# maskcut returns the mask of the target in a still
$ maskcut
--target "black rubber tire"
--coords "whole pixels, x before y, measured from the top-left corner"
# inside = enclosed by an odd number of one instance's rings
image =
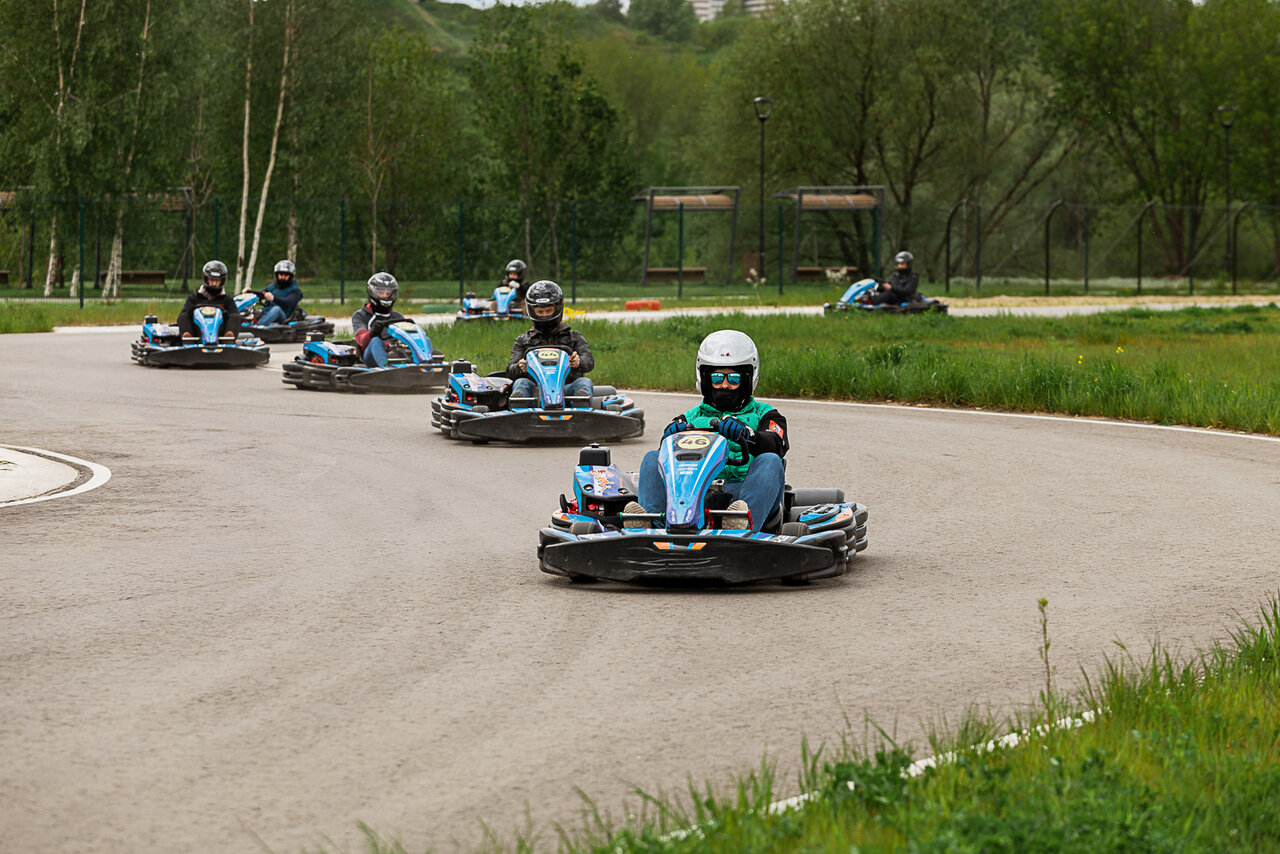
[[[593,388],[593,397],[611,397],[616,395],[617,391],[615,387],[610,385],[595,385]]]
[[[794,507],[811,506],[823,504],[837,504],[846,501],[844,490],[837,488],[799,488],[794,490]]]
[[[779,534],[783,536],[799,537],[809,534],[809,528],[807,524],[800,522],[787,522],[782,524]]]
[[[599,526],[594,522],[580,520],[572,523],[569,529],[569,534],[578,535],[596,533],[600,532]]]

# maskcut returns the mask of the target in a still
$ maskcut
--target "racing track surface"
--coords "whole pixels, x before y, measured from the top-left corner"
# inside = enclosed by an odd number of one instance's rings
[[[458,445],[428,431],[428,398],[330,395],[284,388],[277,369],[204,373],[143,369],[128,361],[128,332],[0,336],[0,441],[70,453],[111,467],[111,483],[81,496],[0,511],[0,851],[292,851],[327,840],[344,850],[362,851],[356,821],[401,838],[409,850],[479,842],[481,819],[503,835],[521,825],[526,803],[536,823],[577,820],[580,787],[617,815],[632,782],[651,790],[682,790],[687,776],[724,781],[755,766],[766,749],[782,760],[789,790],[801,738],[834,739],[849,718],[861,736],[863,714],[920,745],[926,717],[976,706],[1009,709],[1031,699],[1043,680],[1036,599],[1047,596],[1055,672],[1066,683],[1124,643],[1140,655],[1155,634],[1186,651],[1219,636],[1277,589],[1275,523],[1280,507],[1280,443],[1222,435],[918,409],[783,403],[794,436],[788,478],[797,485],[842,485],[871,508],[870,545],[849,577],[804,588],[765,587],[725,593],[573,586],[536,570],[536,533],[567,484],[576,449]],[[615,447],[615,459],[632,468],[687,398],[639,394],[649,418],[649,435]],[[297,346],[273,346],[273,366]]]

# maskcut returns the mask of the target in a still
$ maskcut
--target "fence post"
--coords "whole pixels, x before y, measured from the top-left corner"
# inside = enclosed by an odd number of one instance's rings
[[[578,215],[578,200],[575,198],[572,205],[572,216],[571,261],[572,279],[571,302],[576,305],[577,294],[576,296],[578,279],[577,272],[577,237]]]
[[[678,266],[677,270],[678,282],[678,299],[682,298],[683,288],[683,262],[684,238],[683,202],[677,198],[678,218]]]
[[[85,205],[83,193],[78,198],[78,220],[79,252],[78,271],[80,283],[79,294],[79,306],[82,310],[84,306],[84,294],[86,287],[84,265],[84,223]]]
[[[779,271],[779,280],[781,281],[785,275],[785,264],[783,256],[784,243],[785,215],[784,206],[780,203],[777,208],[778,212],[778,245]],[[761,266],[758,276],[764,276],[763,262]]]
[[[1195,244],[1196,212],[1195,207],[1191,206],[1188,211],[1188,226],[1186,246],[1189,295],[1194,295],[1194,263],[1193,265]]]
[[[465,297],[465,201],[461,199],[458,203],[458,229],[459,251],[459,303],[461,304]]]
[[[967,205],[967,199],[963,199],[953,206],[948,216],[946,224],[945,239],[944,285],[945,292],[949,294],[950,267],[951,259],[951,228],[954,216],[961,207]]]
[[[981,263],[982,247],[981,207],[979,204],[976,208],[975,255],[975,291],[980,293],[982,277]]]
[[[1050,294],[1050,227],[1053,214],[1058,208],[1062,207],[1065,203],[1061,198],[1052,203],[1046,215],[1045,219],[1043,245],[1044,263],[1044,292],[1046,296]]]
[[[1137,236],[1138,240],[1137,249],[1137,295],[1141,295],[1142,279],[1143,243],[1143,224],[1147,211],[1153,209],[1157,200],[1149,200],[1143,207],[1138,216],[1138,227]]]
[[[1083,285],[1084,293],[1087,295],[1089,291],[1089,206],[1085,204],[1082,211],[1083,245]]]
[[[340,268],[339,272],[340,278],[340,304],[345,304],[345,266],[346,244],[346,230],[345,226],[346,218],[346,205],[345,198],[340,200]]]
[[[1237,292],[1236,263],[1236,258],[1238,251],[1238,219],[1241,213],[1253,203],[1245,202],[1239,206],[1230,218],[1230,231],[1232,251],[1231,256],[1230,270],[1232,293],[1234,296]]]

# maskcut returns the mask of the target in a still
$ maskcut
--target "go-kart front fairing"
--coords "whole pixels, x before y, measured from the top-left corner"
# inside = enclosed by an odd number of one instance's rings
[[[145,316],[141,337],[132,343],[131,358],[142,365],[156,367],[221,368],[255,367],[269,361],[269,349],[259,338],[243,334],[238,337],[218,334],[222,321],[222,310],[215,306],[201,306],[193,312],[193,323],[198,334],[194,337],[184,337],[177,326],[160,324],[154,315]]]
[[[948,313],[948,305],[936,299],[924,297],[918,294],[916,299],[903,302],[875,305],[871,304],[870,298],[877,288],[876,279],[867,278],[852,283],[836,303],[824,303],[824,313],[828,314],[855,311],[875,312],[887,314],[916,314],[928,312]]]
[[[384,367],[369,367],[364,364],[354,341],[339,341],[307,340],[300,355],[283,365],[283,382],[301,389],[383,393],[425,393],[439,390],[447,381],[448,366],[440,353],[435,351],[424,330],[416,323],[407,320],[394,323],[387,327],[384,340],[388,353],[388,365]]]
[[[450,438],[481,442],[495,440],[510,442],[547,441],[615,441],[643,435],[644,413],[628,398],[610,386],[596,386],[592,396],[565,396],[564,387],[569,371],[569,351],[558,347],[536,347],[526,353],[526,371],[535,382],[537,398],[511,398],[512,381],[501,375],[479,376],[468,362],[457,363],[449,375],[447,393],[432,402],[432,426]]]
[[[611,464],[609,449],[595,446],[582,449],[574,478],[574,499],[563,496],[549,526],[540,531],[538,554],[542,571],[580,581],[604,580],[642,584],[740,584],[764,581],[799,583],[844,574],[848,562],[867,545],[867,508],[855,502],[845,502],[842,489],[785,489],[783,501],[759,532],[722,527],[726,519],[742,514],[727,510],[729,496],[715,478],[726,461],[727,441],[717,434],[690,430],[663,439],[658,457],[667,494],[667,513],[626,515],[622,509],[635,498],[634,480]],[[643,523],[648,527],[627,527],[627,521]]]
[[[503,284],[496,287],[489,299],[478,298],[474,292],[468,292],[463,299],[461,308],[455,318],[455,323],[481,320],[496,321],[525,320],[524,303],[519,297],[518,288]]]
[[[311,336],[319,336],[318,341],[335,331],[334,324],[322,316],[309,316],[299,308],[294,310],[293,314],[285,323],[264,325],[259,323],[261,315],[259,300],[255,292],[237,295],[235,301],[242,318],[242,329],[267,343],[294,343],[306,341]]]

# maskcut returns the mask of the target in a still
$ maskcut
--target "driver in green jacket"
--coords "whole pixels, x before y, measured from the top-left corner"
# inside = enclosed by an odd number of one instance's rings
[[[725,481],[725,489],[733,498],[729,511],[749,511],[749,519],[729,516],[724,519],[722,527],[759,530],[782,500],[786,482],[782,459],[789,447],[785,418],[771,406],[752,398],[759,376],[759,355],[752,338],[737,330],[721,330],[708,335],[699,346],[696,362],[696,382],[704,400],[675,419],[664,430],[663,437],[689,429],[712,430],[712,421],[719,421],[715,429],[730,442],[728,460],[738,459],[746,452],[746,463],[727,463],[717,476]],[[666,493],[660,472],[657,450],[646,453],[639,472],[638,501],[629,503],[623,513],[666,513]],[[645,520],[628,520],[627,527],[646,527]]]

